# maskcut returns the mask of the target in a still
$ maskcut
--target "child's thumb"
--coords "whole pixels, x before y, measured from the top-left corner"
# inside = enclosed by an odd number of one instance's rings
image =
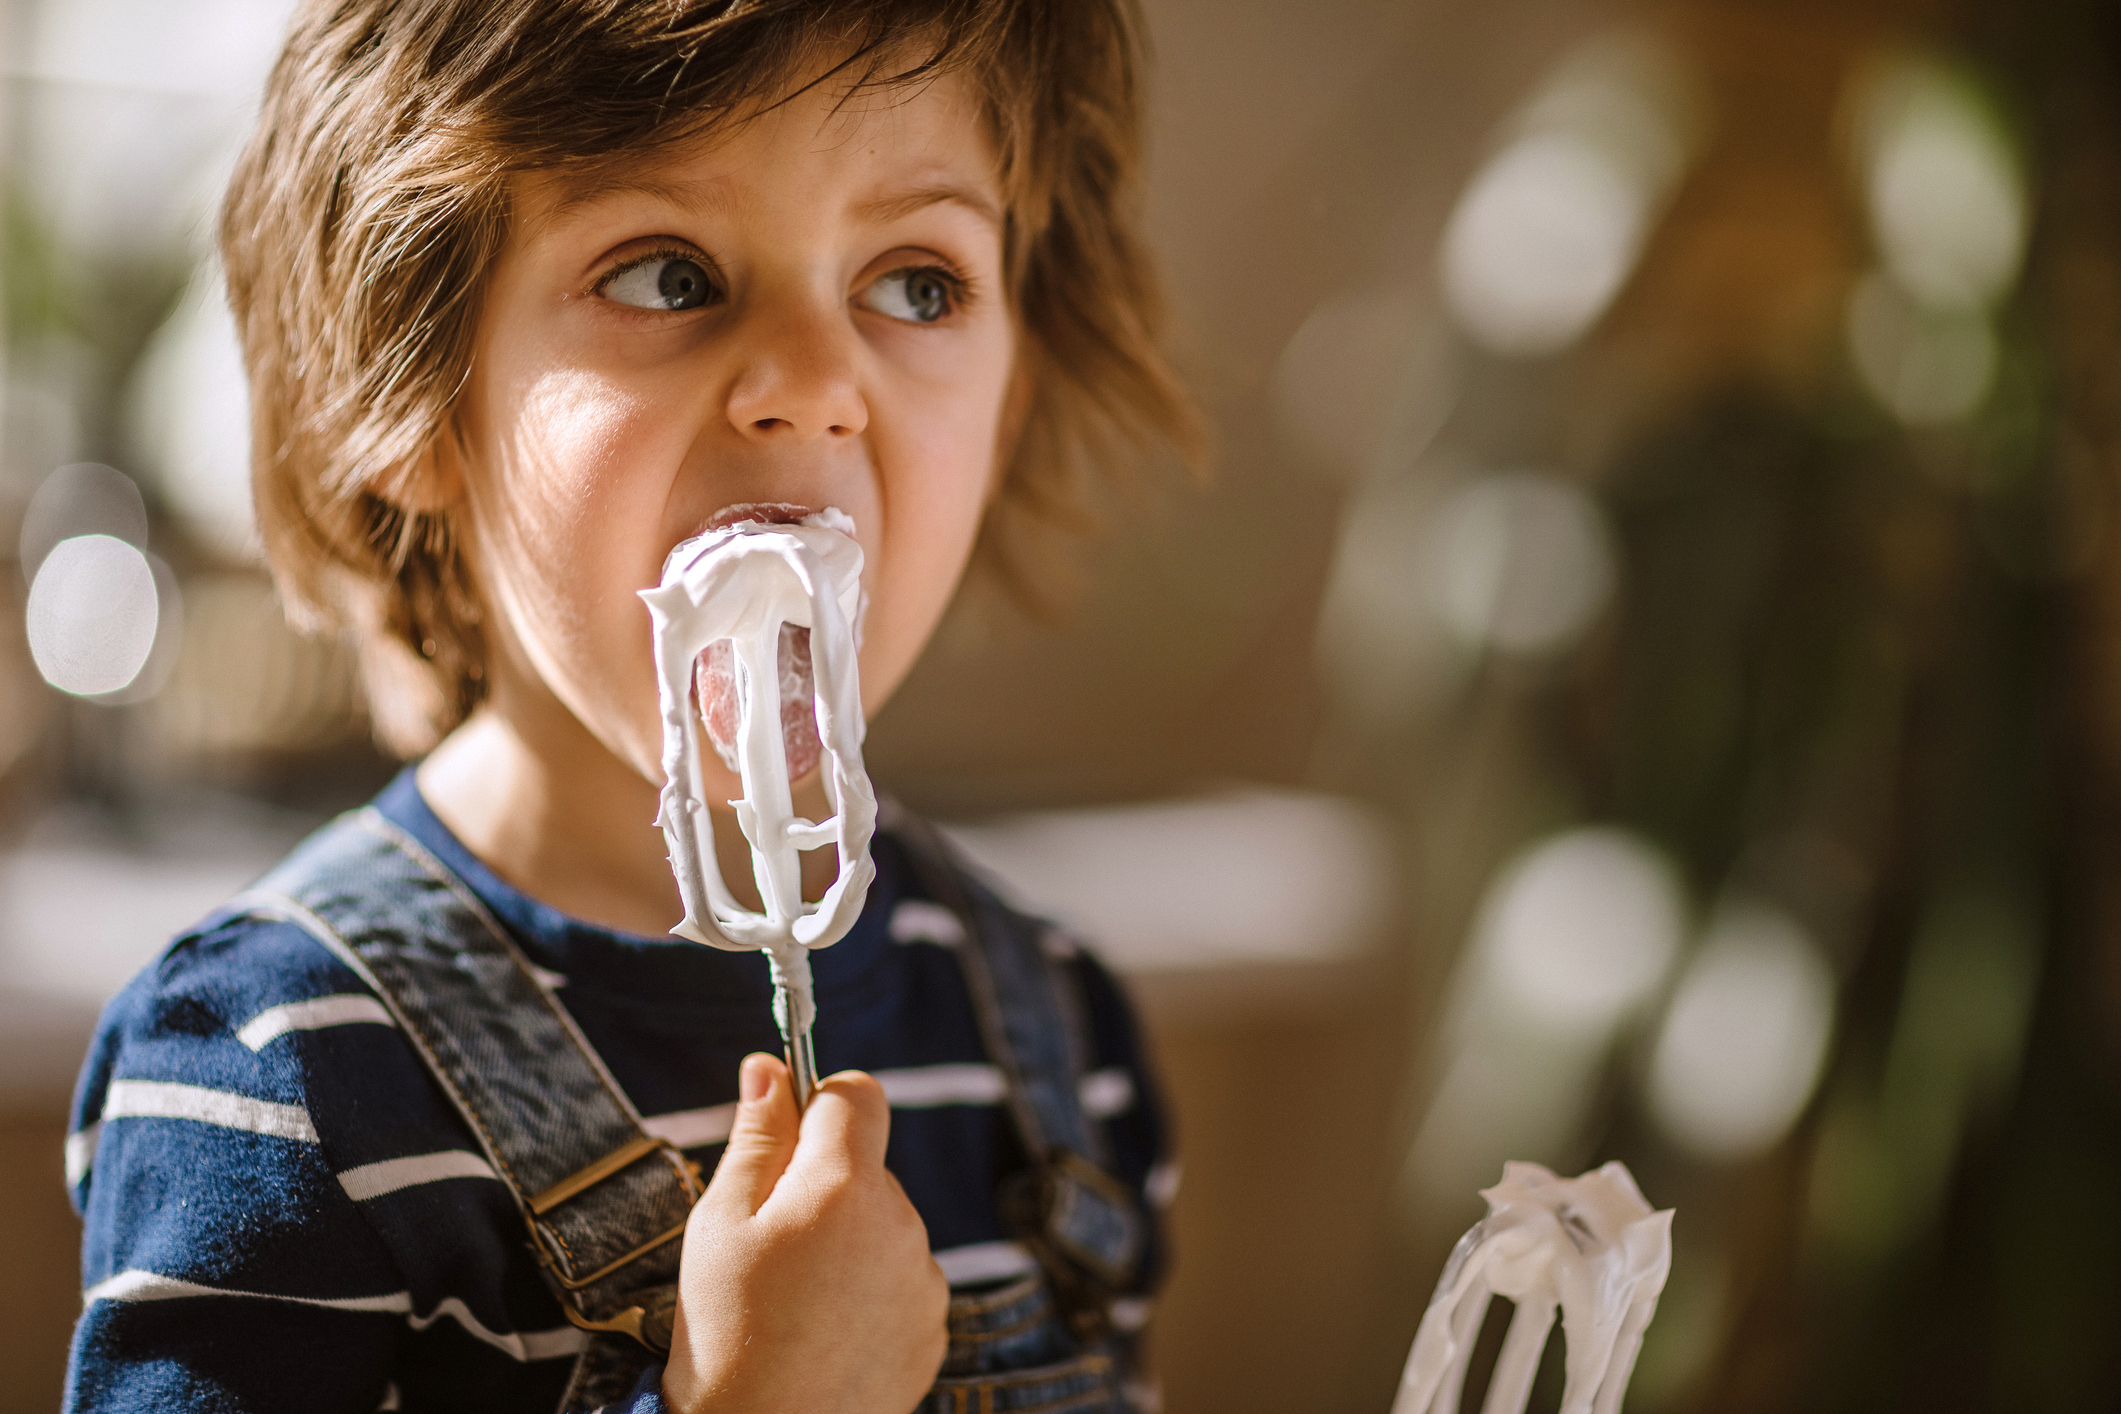
[[[725,1151],[716,1167],[705,1200],[749,1216],[756,1213],[770,1195],[794,1153],[800,1127],[785,1063],[763,1052],[747,1056],[740,1067],[740,1100]]]

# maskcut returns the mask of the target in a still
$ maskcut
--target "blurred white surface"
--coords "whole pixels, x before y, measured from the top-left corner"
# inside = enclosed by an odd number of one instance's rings
[[[1134,973],[1189,971],[1250,964],[1334,962],[1356,957],[1376,942],[1391,905],[1394,873],[1384,829],[1365,809],[1338,797],[1290,792],[1244,792],[1201,799],[1027,814],[947,831],[971,860],[1003,883],[1014,902],[1078,932],[1117,970]]]
[[[240,96],[246,99],[263,82],[282,40],[291,7],[287,0],[71,0],[39,7],[27,70],[39,78],[78,84],[207,97]]]
[[[104,535],[144,550],[148,546],[149,523],[144,500],[135,482],[113,468],[96,463],[79,463],[60,467],[43,479],[23,510],[18,539],[19,565],[25,580],[33,580],[44,559],[62,541],[88,535]]]
[[[100,816],[76,806],[54,811],[37,821],[19,847],[0,856],[0,989],[92,1014],[177,935],[270,867],[299,837],[308,822],[255,809],[201,800],[158,812],[135,832],[121,833]],[[0,1037],[0,1057],[13,1051]]]
[[[1470,184],[1447,232],[1443,252],[1442,286],[1461,325],[1486,347],[1506,355],[1535,356],[1554,353],[1572,343],[1604,311],[1631,272],[1648,225],[1647,203],[1629,178],[1592,145],[1568,134],[1536,133],[1521,139],[1497,155]]]

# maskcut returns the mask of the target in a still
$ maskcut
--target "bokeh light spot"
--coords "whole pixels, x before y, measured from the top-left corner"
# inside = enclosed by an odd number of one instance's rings
[[[1778,1141],[1802,1111],[1819,1079],[1832,1026],[1834,987],[1831,973],[1809,936],[1786,914],[1757,905],[1726,910],[1683,973],[1659,1031],[1648,1075],[1650,1110],[1664,1132],[1684,1149],[1709,1158],[1733,1162],[1763,1151]]]
[[[158,593],[153,569],[140,549],[110,535],[94,534],[64,539],[45,556],[31,585],[26,612],[27,639],[37,668],[51,685],[76,695],[95,695],[123,690],[141,673],[155,645],[158,620]]]
[[[1579,487],[1538,473],[1516,472],[1480,478],[1457,490],[1438,508],[1428,531],[1425,557],[1435,612],[1446,627],[1466,644],[1518,654],[1539,654],[1568,646],[1589,626],[1609,600],[1615,578],[1611,540],[1600,507]]]
[[[1848,340],[1856,369],[1875,397],[1900,420],[1912,426],[1936,426],[1964,420],[1981,406],[1995,381],[1999,353],[1987,316],[1977,308],[1928,308],[1907,297],[1892,281],[1873,275],[1859,282],[1851,296],[1848,311]]]
[[[1484,919],[1485,949],[1500,998],[1529,1018],[1564,1032],[1598,1032],[1608,1029],[1648,998],[1662,982],[1677,954],[1683,927],[1683,905],[1675,873],[1659,852],[1625,830],[1601,827],[1567,831],[1533,848],[1497,882]]]
[[[19,562],[26,582],[32,579],[51,549],[66,539],[92,534],[109,536],[144,549],[148,542],[149,522],[142,495],[132,480],[114,468],[96,463],[79,463],[61,467],[44,479],[24,510],[18,541]]]
[[[1699,123],[1694,85],[1673,52],[1645,35],[1603,35],[1579,50],[1532,96],[1513,124],[1514,136],[1479,169],[1463,192],[1444,232],[1440,264],[1442,295],[1456,322],[1477,344],[1507,358],[1557,354],[1581,337],[1606,310],[1632,273],[1654,219],[1686,163]]]
[[[1499,354],[1529,357],[1557,352],[1578,338],[1610,303],[1634,265],[1648,218],[1646,194],[1592,144],[1568,134],[1536,133],[1519,140],[1493,158],[1468,187],[1444,235],[1441,281],[1448,305],[1462,327],[1482,345]]]
[[[1878,66],[1859,79],[1856,96],[1859,155],[1874,234],[1892,277],[1924,304],[1962,308],[1990,304],[2016,280],[2025,249],[2027,217],[2023,178],[2011,143],[1971,82],[1932,61],[1910,57]]]

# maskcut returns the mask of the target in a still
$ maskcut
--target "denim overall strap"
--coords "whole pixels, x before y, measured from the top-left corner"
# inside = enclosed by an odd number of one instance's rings
[[[369,806],[323,828],[237,902],[247,913],[282,918],[304,928],[375,990],[469,1126],[525,1217],[542,1271],[570,1322],[595,1333],[561,1408],[586,1408],[617,1396],[669,1342],[682,1236],[691,1207],[704,1189],[696,1170],[673,1145],[646,1134],[638,1114],[544,980],[489,911],[451,871],[411,837]]]
[[[1078,1097],[1089,1054],[1077,982],[1058,963],[1050,926],[1018,914],[969,873],[933,825],[894,804],[884,822],[906,848],[918,876],[933,898],[957,914],[968,941],[956,950],[987,1051],[1005,1078],[1009,1107],[1031,1169],[1003,1186],[1004,1214],[1044,1267],[1078,1333],[1091,1338],[1104,1334],[1108,1303],[1137,1287],[1145,1227],[1131,1193],[1107,1174],[1104,1136],[1089,1122]]]

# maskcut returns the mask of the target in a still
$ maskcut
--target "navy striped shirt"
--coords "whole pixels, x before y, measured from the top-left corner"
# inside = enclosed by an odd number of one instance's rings
[[[540,1280],[520,1216],[468,1130],[381,1005],[352,972],[296,925],[222,913],[181,937],[106,1008],[78,1088],[66,1168],[84,1222],[84,1312],[76,1331],[65,1401],[68,1410],[552,1410],[582,1342]],[[865,1068],[881,1080],[894,1109],[887,1163],[924,1219],[936,1257],[955,1286],[1019,1276],[1033,1266],[996,1211],[995,1187],[1022,1162],[952,949],[962,941],[956,917],[919,894],[897,845],[886,835],[876,843],[877,877],[861,920],[844,940],[814,956],[821,1069]],[[451,835],[421,799],[409,769],[378,797],[375,806],[458,873],[558,985],[559,996],[654,1132],[711,1169],[733,1117],[738,1062],[750,1050],[779,1051],[764,957],[611,932],[565,916],[502,882]],[[1128,1005],[1103,968],[1055,934],[1084,987],[1092,1056],[1082,1100],[1109,1136],[1114,1170],[1152,1213],[1171,1185],[1157,1109]],[[1146,1307],[1126,1302],[1118,1323],[1138,1324]],[[659,1407],[650,1378],[636,1407]]]

